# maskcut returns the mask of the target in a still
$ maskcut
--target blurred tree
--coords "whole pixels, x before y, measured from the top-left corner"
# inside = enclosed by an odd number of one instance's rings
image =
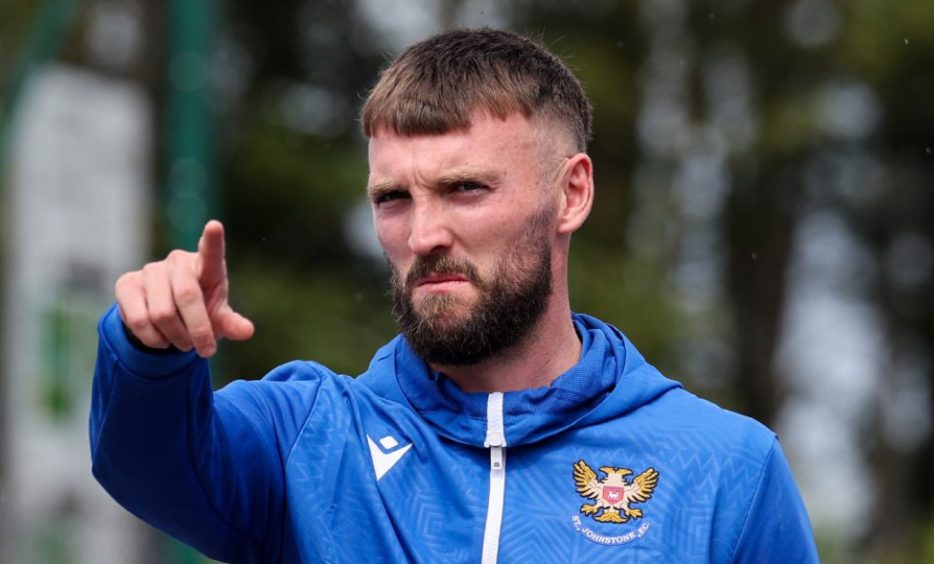
[[[313,358],[345,373],[356,374],[366,368],[370,352],[392,335],[381,260],[355,252],[349,233],[362,230],[350,214],[363,200],[366,177],[364,146],[355,121],[359,103],[383,60],[377,40],[350,2],[289,2],[269,6],[237,1],[229,5],[225,35],[231,74],[240,75],[239,94],[225,110],[221,164],[230,247],[230,265],[236,299],[257,323],[257,334],[248,347],[230,347],[225,362],[237,377],[258,377],[277,363],[295,358]]]
[[[769,424],[776,424],[794,390],[779,366],[778,351],[783,339],[794,242],[805,214],[821,209],[841,217],[871,253],[873,278],[855,285],[864,302],[886,319],[883,349],[890,348],[892,370],[880,376],[883,388],[875,398],[876,414],[862,431],[864,452],[876,495],[870,524],[853,524],[879,561],[916,561],[925,534],[932,538],[934,442],[929,423],[934,417],[932,271],[934,267],[934,207],[932,139],[934,84],[930,27],[934,21],[934,5],[920,0],[896,5],[868,0],[844,4],[820,0],[752,3],[713,1],[701,2],[601,2],[583,9],[574,3],[514,2],[513,24],[527,31],[546,30],[546,39],[579,72],[596,104],[597,134],[591,150],[597,160],[598,207],[576,242],[575,304],[621,323],[659,365],[701,392]],[[678,279],[700,237],[712,237],[705,256],[723,290],[703,307],[681,300]],[[705,189],[704,163],[715,169],[711,183],[722,192],[719,208],[706,215],[691,209]],[[683,355],[678,349],[705,340],[692,326],[714,335],[727,355]],[[921,415],[905,407],[906,395],[921,393]],[[654,237],[633,237],[644,221],[669,224],[648,230]],[[842,164],[814,181],[815,170],[828,160]],[[611,57],[601,58],[599,46],[615,43],[619,48]],[[679,186],[687,177],[690,195],[679,202]],[[841,562],[855,557],[854,553],[842,553]]]
[[[870,524],[853,523],[865,551],[824,552],[827,560],[922,561],[934,545],[934,435],[929,431],[934,417],[934,136],[934,7],[929,0],[859,1],[810,0],[750,2],[732,0],[598,1],[514,0],[496,4],[500,24],[540,38],[574,68],[594,102],[597,204],[587,225],[575,238],[571,277],[574,307],[618,323],[654,363],[698,393],[777,426],[800,391],[780,362],[802,223],[817,212],[838,218],[869,258],[847,288],[884,321],[879,345],[891,356],[872,400],[874,412],[857,431],[873,491],[852,494],[875,497]],[[290,0],[264,4],[236,0],[223,4],[221,29],[208,66],[220,136],[218,157],[223,217],[227,225],[234,302],[256,321],[258,332],[249,345],[226,347],[220,373],[228,377],[257,378],[274,365],[293,358],[312,358],[351,375],[365,369],[370,353],[393,334],[381,255],[366,241],[365,144],[357,130],[356,113],[392,42],[365,15],[365,2]],[[145,42],[134,63],[115,66],[94,58],[74,38],[64,57],[104,72],[130,76],[146,86],[156,104],[160,133],[165,95],[164,8],[152,0],[132,0],[143,15]],[[36,2],[6,6],[0,24],[0,69],[9,68],[12,51]],[[436,5],[438,27],[492,20],[487,2],[448,0]],[[168,245],[163,234],[158,254]]]
[[[516,0],[501,8],[510,27],[542,37],[581,76],[596,107],[595,136],[591,151],[597,163],[598,204],[586,228],[576,237],[571,279],[575,306],[619,323],[662,368],[711,398],[774,425],[793,391],[778,367],[777,353],[783,337],[793,243],[804,211],[827,206],[844,217],[875,251],[879,266],[891,261],[893,241],[912,224],[910,241],[930,243],[930,203],[923,196],[932,158],[919,149],[931,127],[929,53],[921,22],[930,22],[930,9],[911,1],[896,10],[868,0],[843,7],[821,0],[756,4],[723,1],[650,3],[604,2],[587,4]],[[380,266],[347,239],[349,213],[358,205],[366,168],[354,119],[361,95],[373,80],[384,42],[351,5],[331,2],[286,2],[270,8],[235,2],[228,13],[228,42],[240,51],[241,94],[229,109],[224,162],[233,272],[246,308],[257,318],[260,331],[251,347],[231,348],[227,359],[237,375],[256,375],[272,364],[296,356],[314,357],[352,374],[363,368],[367,352],[391,334]],[[805,189],[816,160],[853,150],[867,152],[905,173],[890,182],[913,195],[859,207],[824,190]],[[915,481],[904,486],[899,507],[910,508],[904,520],[883,518],[896,543],[907,542],[905,522],[931,511],[930,492],[919,477],[930,475],[930,436],[910,453],[882,457],[893,470],[879,473],[880,480],[900,476],[913,460]],[[822,98],[840,82],[872,87],[885,124],[879,131],[847,133],[848,123],[827,126]],[[873,303],[885,311],[892,331],[930,344],[930,307],[916,309],[918,291],[929,300],[929,283],[901,298],[882,268]],[[442,27],[478,19],[479,4],[451,0],[438,11]],[[878,453],[891,451],[880,432],[872,432]]]
[[[918,0],[893,4],[865,1],[846,7],[847,22],[851,22],[838,48],[844,70],[862,77],[879,97],[884,117],[869,147],[875,160],[874,176],[861,196],[838,202],[851,224],[870,248],[876,265],[872,298],[883,313],[890,358],[885,370],[873,417],[866,428],[870,467],[876,478],[876,508],[872,525],[874,535],[868,544],[881,562],[887,554],[902,554],[909,562],[926,542],[929,560],[934,532],[934,433],[930,432],[934,414],[934,216],[934,104],[934,38],[929,31],[934,23],[934,4]],[[919,414],[913,404],[928,412]],[[921,402],[910,399],[920,393]]]

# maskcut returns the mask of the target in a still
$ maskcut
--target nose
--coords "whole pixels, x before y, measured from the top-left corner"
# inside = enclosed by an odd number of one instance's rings
[[[450,229],[442,206],[429,202],[423,201],[413,204],[408,242],[408,246],[413,253],[420,256],[425,256],[438,253],[450,247],[453,242],[453,235]]]

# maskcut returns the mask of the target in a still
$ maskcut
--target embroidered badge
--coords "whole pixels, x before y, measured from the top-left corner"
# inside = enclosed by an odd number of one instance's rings
[[[644,503],[650,499],[658,481],[659,474],[652,466],[627,482],[626,477],[634,473],[626,468],[605,466],[598,469],[607,476],[599,480],[596,473],[581,459],[573,466],[573,474],[577,492],[584,498],[594,500],[594,504],[585,504],[580,507],[580,512],[599,522],[621,524],[626,523],[632,519],[639,519],[643,517],[643,510],[629,507],[633,503]]]

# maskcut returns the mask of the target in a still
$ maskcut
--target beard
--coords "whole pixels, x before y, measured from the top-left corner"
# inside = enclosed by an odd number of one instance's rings
[[[469,260],[440,255],[418,257],[404,280],[390,262],[393,311],[399,329],[418,356],[430,364],[453,366],[473,365],[490,358],[516,345],[535,325],[544,314],[551,291],[551,248],[548,235],[552,210],[546,208],[535,215],[507,254],[500,258],[488,280],[482,278]],[[424,296],[416,305],[412,294],[418,280],[427,275],[434,274],[458,274],[468,279],[479,295],[477,302],[466,313],[458,312],[462,299],[450,294]]]

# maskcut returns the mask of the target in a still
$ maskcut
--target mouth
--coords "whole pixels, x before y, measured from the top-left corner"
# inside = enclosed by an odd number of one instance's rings
[[[416,287],[436,287],[449,284],[469,282],[469,279],[465,276],[461,274],[449,273],[433,273],[417,279]]]

